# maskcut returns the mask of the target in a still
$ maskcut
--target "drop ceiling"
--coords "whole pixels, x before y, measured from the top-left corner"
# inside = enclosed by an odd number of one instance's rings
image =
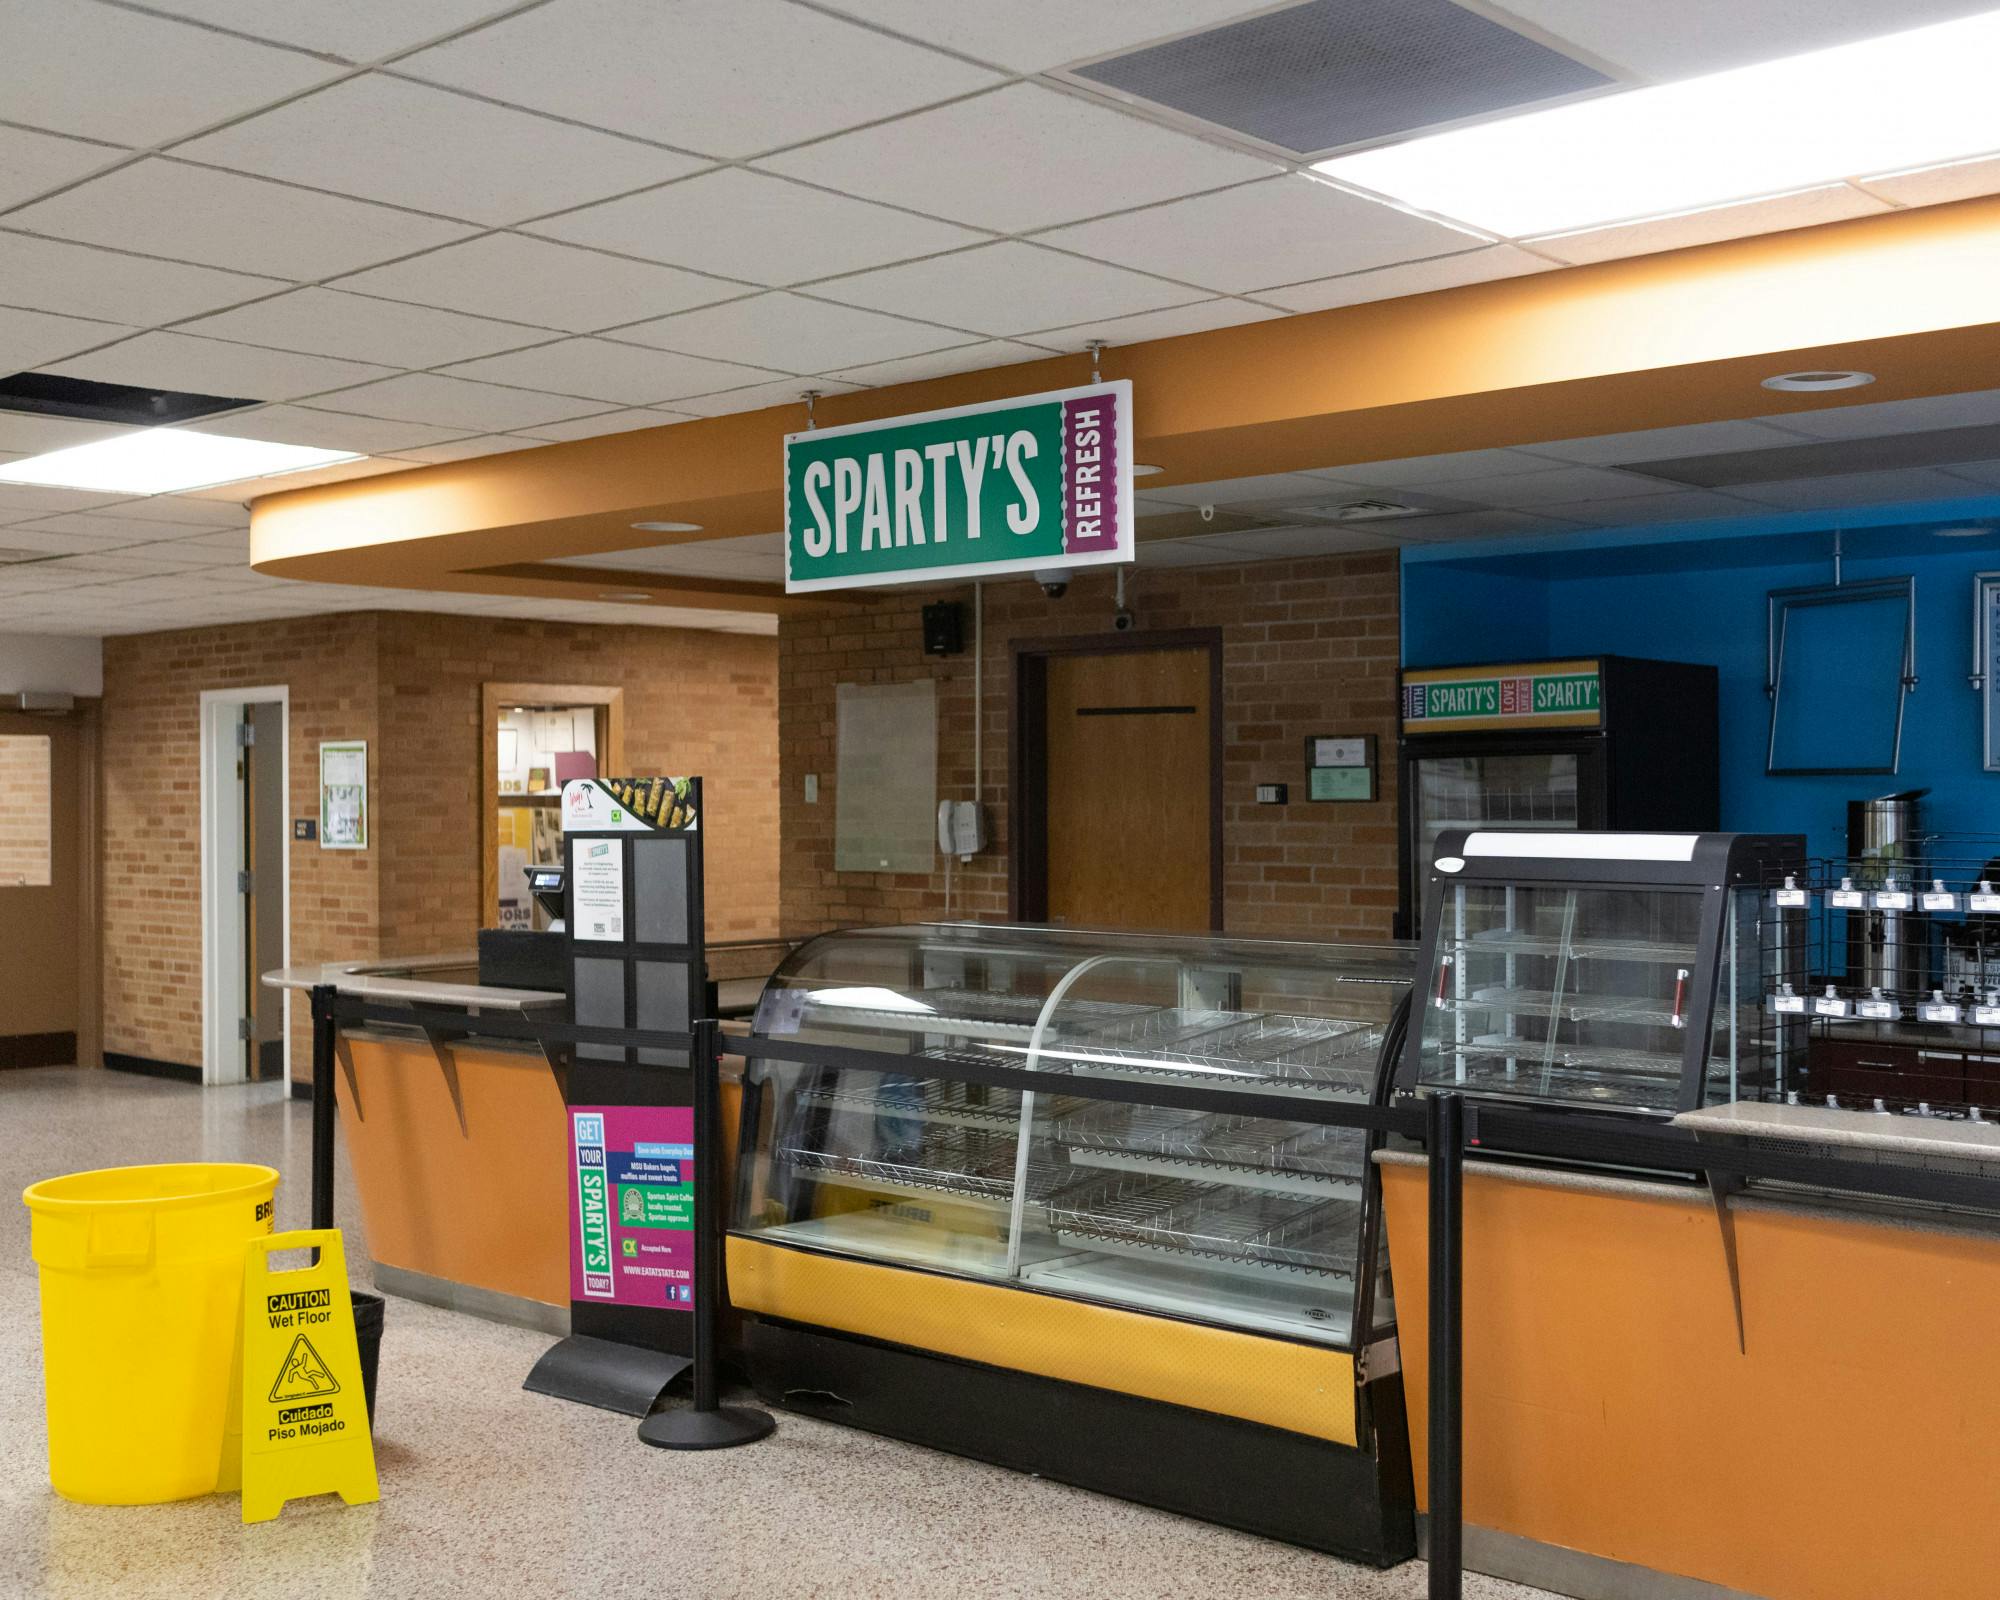
[[[1318,182],[1277,144],[1117,88],[1113,61],[1296,8],[1231,0],[1011,0],[973,6],[913,0],[231,0],[9,0],[0,24],[0,375],[20,370],[252,397],[258,404],[205,426],[368,457],[309,477],[139,503],[0,487],[0,544],[50,557],[0,568],[0,626],[101,633],[370,605],[547,613],[542,602],[286,584],[245,569],[242,501],[256,492],[789,403],[805,388],[834,393],[1238,324],[2000,189],[2000,161],[1554,241],[1500,240]],[[1429,21],[1493,44],[1482,105],[1672,78],[1984,9],[1962,0],[1901,0],[1890,20],[1872,0],[1693,0],[1668,10],[1648,0],[1434,0]],[[1756,504],[1755,485],[1692,491],[1546,446],[1465,464],[1343,469],[1322,490],[1433,492],[1450,510],[1394,524],[1396,539],[1470,536],[1485,530]],[[1258,526],[1214,537],[1277,547],[1327,538],[1387,540],[1389,533],[1292,527],[1287,494],[1250,504]],[[102,426],[0,414],[0,457],[106,437]],[[575,602],[574,616],[763,628],[769,618]],[[1971,484],[1951,467],[1898,468],[1895,486]],[[1161,560],[1193,560],[1196,537],[1153,542]],[[1188,508],[1164,490],[1145,505],[1162,517]],[[745,571],[769,550],[727,552]]]

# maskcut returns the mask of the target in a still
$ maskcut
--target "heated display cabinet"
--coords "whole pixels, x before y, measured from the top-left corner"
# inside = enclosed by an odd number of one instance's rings
[[[1710,829],[1718,822],[1717,672],[1709,666],[1600,655],[1581,659],[1407,670],[1402,673],[1399,804],[1401,811],[1401,933],[1419,935],[1424,890],[1440,834],[1452,829],[1573,830]]]
[[[1450,832],[1439,837],[1427,887],[1421,985],[1398,1076],[1400,1093],[1448,1090],[1485,1098],[1664,1118],[1712,1102],[1782,1098],[1796,1085],[1802,1040],[1765,1003],[1774,972],[1789,966],[1803,931],[1799,912],[1777,904],[1772,887],[1803,868],[1803,840],[1789,835]]]
[[[1310,1109],[1383,1097],[1416,962],[1414,949],[939,924],[830,934],[801,947],[770,981],[754,1018],[758,1039],[817,1051],[811,1060],[752,1055],[745,1078],[737,1200],[727,1250],[731,1301],[753,1316],[744,1342],[759,1390],[779,1404],[1378,1563],[1413,1552],[1411,1489],[1390,1303],[1366,1133],[1310,1120]],[[978,1082],[1001,1068],[1032,1073],[1032,1090]]]

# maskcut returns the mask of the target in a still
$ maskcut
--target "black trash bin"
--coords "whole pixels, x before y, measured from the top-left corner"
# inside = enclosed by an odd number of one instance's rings
[[[353,1315],[367,1409],[372,1430],[374,1424],[379,1360],[385,1313],[385,1301],[381,1296],[360,1291],[351,1291]]]

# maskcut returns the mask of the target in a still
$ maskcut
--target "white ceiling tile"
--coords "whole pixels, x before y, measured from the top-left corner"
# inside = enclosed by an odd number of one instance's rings
[[[0,450],[10,457],[39,454],[114,436],[131,430],[114,425],[0,410]]]
[[[1343,498],[1343,486],[1318,476],[1302,474],[1274,474],[1203,483],[1158,486],[1158,479],[1143,479],[1145,499],[1158,504],[1186,507],[1206,504],[1222,506],[1283,501],[1296,505],[1317,504]]]
[[[1115,5],[1078,4],[1075,0],[1012,0],[1007,4],[940,4],[935,0],[831,0],[835,10],[1017,72],[1031,73],[1131,48],[1182,33],[1214,26],[1265,6],[1263,0],[1121,0]]]
[[[499,232],[342,279],[338,287],[391,299],[481,314],[571,332],[587,332],[752,293],[747,286],[651,262],[637,261],[518,234]]]
[[[523,430],[525,441],[563,442],[669,425],[687,418],[670,411],[642,408],[607,412]]]
[[[185,324],[179,332],[402,368],[424,368],[547,341],[545,330],[312,286]]]
[[[466,432],[509,431],[585,414],[600,408],[573,396],[541,393],[427,373],[411,373],[321,397],[316,407],[391,419],[461,428]]]
[[[600,339],[578,338],[455,365],[451,375],[485,382],[509,384],[631,406],[641,406],[760,380],[768,375],[752,366],[702,359]]]
[[[159,533],[155,537],[221,537],[211,530],[241,528],[247,526],[247,515],[237,508],[190,500],[181,495],[162,495],[116,503],[114,514],[122,518],[133,518],[171,525],[174,531]]]
[[[1301,175],[1286,176],[1069,227],[1041,236],[1040,242],[1088,256],[1233,293],[1427,257],[1467,248],[1472,236]]]
[[[825,375],[808,380],[797,378],[777,380],[680,400],[674,408],[703,417],[730,415],[784,405],[800,405],[803,389],[815,388],[822,396],[850,392],[856,387]]]
[[[119,503],[124,497],[95,492],[36,486],[0,483],[0,522],[19,522],[35,516],[99,509]]]
[[[1860,505],[1973,498],[1982,495],[1982,487],[1935,469],[1899,469],[1790,481],[1732,486],[1731,494],[1769,506],[1803,510],[1834,509]]]
[[[1679,0],[1668,6],[1650,0],[1506,0],[1508,13],[1641,77],[1663,81],[1696,76],[1754,62],[1778,58],[1989,10],[1992,0],[1840,0]]]
[[[375,476],[412,469],[412,463],[392,458],[365,458],[297,472],[279,474],[191,491],[193,497],[245,504],[262,496],[288,490]]]
[[[1091,339],[1102,339],[1109,347],[1167,338],[1272,319],[1284,313],[1239,299],[1219,298],[1133,316],[1107,318],[1035,333],[1032,337],[1067,350],[1083,349]]]
[[[418,54],[399,64],[399,70],[520,105],[715,156],[737,158],[806,140],[982,88],[998,80],[994,73],[781,0],[683,0],[668,6],[653,0],[555,0],[548,5]]]
[[[227,551],[192,540],[167,540],[127,547],[120,551],[118,558],[149,566],[178,570],[201,571],[212,581],[215,568],[241,564],[247,560],[247,535],[244,535],[237,550]]]
[[[616,337],[691,355],[735,360],[778,370],[810,373],[921,354],[964,343],[967,334],[872,311],[785,293],[775,293],[681,314],[619,330]]]
[[[1504,449],[1486,449],[1355,464],[1343,464],[1325,469],[1326,473],[1351,483],[1384,488],[1418,487],[1523,473],[1548,471],[1550,460],[1532,454]],[[1439,492],[1456,495],[1456,489],[1446,489]]]
[[[1889,211],[1889,204],[1842,183],[1772,199],[1722,206],[1666,218],[1534,239],[1532,248],[1568,264],[1579,265],[1685,248]]]
[[[338,0],[330,5],[326,0],[153,0],[154,9],[276,42],[364,63],[437,39],[513,7],[519,0]]]
[[[277,405],[231,415],[216,430],[238,437],[374,455],[407,455],[414,449],[438,444],[456,437],[462,430],[286,405]]]
[[[762,285],[791,284],[950,250],[978,240],[982,235],[945,223],[739,168],[703,175],[531,225],[535,233]]]
[[[998,336],[1010,336],[1081,319],[1128,315],[1202,299],[1199,292],[1103,264],[1079,259],[1017,241],[1005,241],[942,257],[885,268],[819,285],[814,292],[825,297]]]
[[[1595,467],[1556,467],[1549,470],[1514,473],[1492,477],[1452,480],[1439,491],[1455,499],[1509,509],[1544,509],[1557,503],[1606,500],[1672,493],[1677,486],[1658,480]]]
[[[463,238],[471,230],[463,225],[237,174],[152,157],[10,214],[9,226],[64,238],[301,280],[334,275]]]
[[[67,134],[137,146],[161,144],[331,79],[341,69],[311,57],[124,9],[65,0],[12,0],[0,10],[0,100],[9,119]]]
[[[1485,510],[1412,519],[1397,528],[1398,541],[1407,544],[1443,544],[1465,539],[1513,538],[1576,532],[1576,525],[1553,517],[1512,510]]]
[[[128,326],[0,305],[0,371],[15,372],[44,365],[54,360],[119,339],[135,331]]]
[[[0,207],[16,205],[128,157],[125,150],[25,129],[0,126]]]
[[[1053,352],[1035,345],[1002,340],[983,340],[928,354],[849,368],[832,375],[866,387],[879,387],[917,382],[955,374],[1046,358]]]
[[[1269,161],[1227,150],[1092,101],[1031,84],[1018,85],[776,156],[760,164],[775,172],[980,227],[1011,233],[1039,228],[1263,177],[1280,170]]]
[[[131,255],[70,242],[0,231],[0,294],[8,303],[76,316],[151,326],[171,322],[280,290],[284,281]]]
[[[1723,421],[1532,444],[1522,448],[1532,454],[1581,465],[1611,465],[1789,446],[1803,442],[1797,435],[1755,420]]]
[[[1786,431],[1820,439],[1857,439],[1961,427],[2000,425],[2000,388],[1863,404],[1831,405],[1802,398],[1800,410],[1769,414],[1763,419]]]
[[[1542,513],[1595,528],[1705,520],[1718,517],[1742,516],[1754,513],[1757,508],[1729,494],[1692,490],[1610,500],[1553,503],[1537,508]]]
[[[63,512],[34,519],[25,526],[39,532],[71,536],[97,543],[133,543],[154,540],[160,537],[158,530],[119,515],[96,512]]]
[[[373,74],[335,85],[180,147],[174,152],[189,159],[465,220],[502,225],[687,175],[704,164],[696,158],[420,84]]]
[[[534,448],[538,441],[526,437],[508,434],[494,434],[462,439],[436,445],[415,447],[395,452],[400,459],[429,464],[446,463],[488,455]],[[542,426],[556,426],[560,424],[546,424]]]
[[[1900,206],[1919,206],[1948,202],[2000,193],[2000,156],[1985,156],[1977,159],[1862,180],[1864,188]]]
[[[1256,298],[1293,312],[1312,312],[1500,280],[1551,270],[1554,263],[1510,245],[1501,244],[1339,276],[1256,290]]]
[[[363,382],[389,374],[388,367],[273,350],[171,332],[154,330],[77,358],[47,365],[46,370],[95,381],[263,400],[283,400]],[[227,432],[226,418],[203,419],[208,431]]]

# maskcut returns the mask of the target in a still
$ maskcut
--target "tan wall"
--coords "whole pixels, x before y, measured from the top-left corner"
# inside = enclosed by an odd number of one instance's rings
[[[1347,938],[1388,937],[1396,901],[1395,749],[1398,640],[1397,560],[1393,552],[1212,568],[1139,570],[1128,579],[1128,599],[1144,630],[1219,627],[1224,637],[1225,799],[1225,924],[1228,931]],[[966,655],[926,658],[921,649],[920,607],[941,597],[971,599],[967,592],[895,595],[836,618],[785,619],[779,636],[783,926],[787,934],[942,915],[944,876],[834,872],[835,686],[935,679],[938,693],[940,798],[969,798],[973,779],[973,668],[969,612]],[[1014,640],[1110,632],[1112,578],[1087,574],[1053,602],[1025,577],[990,582],[985,591],[984,784],[991,848],[953,872],[953,915],[1007,916],[1007,798]],[[1376,733],[1382,767],[1377,803],[1313,804],[1304,800],[1303,740],[1312,735]],[[1292,803],[1279,809],[1253,803],[1258,782],[1287,782]],[[806,805],[802,781],[809,772],[820,776],[820,800]]]
[[[48,735],[0,735],[0,886],[48,884],[51,872],[50,796],[51,762]]]
[[[777,928],[775,642],[768,638],[647,628],[600,628],[397,613],[366,613],[107,639],[104,711],[104,1049],[178,1063],[200,1061],[199,694],[213,688],[289,686],[291,816],[315,814],[319,741],[364,738],[370,743],[369,850],[323,852],[316,843],[291,843],[292,960],[299,963],[470,948],[480,923],[480,683],[493,678],[625,685],[627,764],[637,771],[694,771],[711,780],[708,870],[711,938],[767,935]],[[302,1006],[294,1006],[294,1071],[304,1076],[308,1044]]]

